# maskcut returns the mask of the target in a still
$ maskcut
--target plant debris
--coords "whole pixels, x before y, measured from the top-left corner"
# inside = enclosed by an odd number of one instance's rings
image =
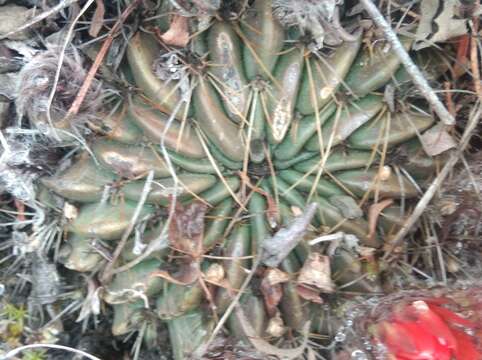
[[[76,134],[85,134],[88,130],[87,126],[88,122],[96,122],[98,114],[102,106],[102,83],[95,79],[93,85],[87,94],[87,100],[76,116],[69,121],[65,120],[70,105],[74,100],[87,74],[83,57],[75,48],[71,48],[68,53],[60,58],[60,48],[53,48],[37,53],[22,69],[19,74],[16,104],[19,117],[27,116],[34,126],[43,132],[55,138],[49,129],[49,124],[54,124],[56,128],[72,131]],[[62,133],[62,137],[68,137]],[[57,76],[58,68],[60,71]]]
[[[279,230],[271,239],[267,239],[263,244],[263,263],[268,266],[277,267],[281,261],[285,258],[298,243],[306,232],[309,224],[314,216],[318,205],[314,203],[307,208],[305,213],[301,215],[297,218],[286,228]]]

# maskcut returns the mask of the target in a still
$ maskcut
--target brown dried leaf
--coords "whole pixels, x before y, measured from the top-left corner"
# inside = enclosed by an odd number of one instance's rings
[[[188,22],[187,18],[179,15],[174,15],[171,22],[170,27],[167,31],[160,36],[163,41],[168,45],[171,45],[180,47],[184,47],[188,44],[189,40],[189,35]]]
[[[270,268],[265,271],[264,276],[264,280],[265,280],[271,285],[275,285],[289,281],[290,278],[288,274],[284,272],[277,268]]]
[[[269,224],[273,227],[275,227],[279,220],[280,216],[278,207],[276,202],[274,198],[272,197],[267,193],[266,192],[267,206],[267,210],[266,214],[268,219]]]
[[[180,271],[174,275],[173,275],[168,272],[164,270],[159,270],[151,273],[150,276],[153,277],[159,277],[164,279],[174,284],[179,285],[189,285],[193,283],[198,280],[201,273],[198,262],[194,261],[190,261],[185,263],[181,266]]]
[[[265,277],[261,282],[260,289],[263,296],[267,312],[270,317],[272,317],[276,314],[278,305],[281,300],[283,293],[281,284],[271,285],[267,277]]]
[[[333,292],[333,284],[331,279],[330,258],[327,256],[322,255],[318,253],[311,253],[305,262],[301,270],[297,280],[299,284],[304,285],[314,286],[322,292],[329,293]]]
[[[319,295],[319,291],[306,287],[302,285],[298,285],[296,288],[296,291],[300,297],[311,302],[321,304],[323,303],[323,301]]]
[[[207,208],[207,206],[200,202],[193,202],[186,206],[184,206],[178,202],[176,204],[175,212],[169,225],[169,230],[168,237],[170,245],[174,248],[195,258],[199,257],[203,254],[202,241],[204,230],[204,219]]]
[[[204,231],[204,219],[207,208],[206,205],[200,202],[193,202],[186,206],[177,202],[171,221],[169,224],[168,238],[170,246],[176,250],[187,255],[181,263],[178,272],[174,275],[162,270],[154,273],[151,276],[161,277],[170,282],[179,285],[191,284],[199,279],[201,275],[200,265],[201,257],[204,253],[202,243]]]
[[[452,148],[455,148],[457,144],[454,140],[449,134],[445,128],[444,124],[437,124],[430,129],[425,132],[421,137],[421,142],[426,153],[431,156],[435,156],[444,152]]]
[[[378,218],[380,214],[385,208],[389,206],[393,203],[393,199],[386,199],[376,204],[372,204],[369,209],[368,216],[369,231],[368,238],[372,240],[373,240],[374,237],[376,233],[376,229]]]

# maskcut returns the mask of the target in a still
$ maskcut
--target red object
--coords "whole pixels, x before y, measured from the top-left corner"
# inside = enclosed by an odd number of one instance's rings
[[[396,306],[389,318],[376,324],[374,333],[376,340],[384,345],[389,355],[389,359],[400,360],[482,360],[482,354],[477,347],[477,339],[473,336],[468,334],[465,330],[475,331],[476,325],[447,308],[430,300],[426,301],[417,301],[407,304]]]

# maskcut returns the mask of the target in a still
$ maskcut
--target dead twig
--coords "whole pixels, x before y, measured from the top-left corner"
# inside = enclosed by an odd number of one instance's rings
[[[317,203],[311,203],[302,215],[297,218],[288,226],[279,230],[274,236],[269,239],[266,239],[263,244],[262,262],[267,266],[275,268],[279,265],[298,244],[304,235],[316,212],[318,206]]]
[[[446,100],[448,111],[452,114],[450,115],[455,116],[456,112],[455,106],[453,101],[451,89],[451,84],[449,81],[445,81],[447,82],[444,82],[444,88],[446,91]]]
[[[455,125],[455,118],[450,114],[443,104],[439,99],[419,69],[412,60],[407,52],[399,40],[396,34],[390,25],[385,19],[377,7],[373,3],[371,0],[360,0],[361,3],[372,19],[383,31],[387,40],[391,43],[393,50],[398,56],[415,85],[430,104],[439,117],[442,122],[447,125]]]
[[[106,55],[114,39],[116,34],[119,30],[122,25],[128,17],[141,1],[142,0],[134,0],[124,11],[109,32],[107,37],[97,55],[94,62],[91,67],[85,79],[83,84],[78,93],[74,101],[68,111],[66,117],[67,120],[78,113],[80,107],[102,62]]]
[[[427,206],[445,179],[463,154],[464,151],[468,144],[473,132],[476,128],[481,117],[481,103],[479,102],[474,109],[470,117],[465,130],[460,141],[458,148],[451,156],[436,178],[433,181],[416,206],[413,212],[405,222],[390,244],[390,250],[385,253],[382,260],[386,260],[391,255],[393,251],[402,241],[416,222],[424,212]]]

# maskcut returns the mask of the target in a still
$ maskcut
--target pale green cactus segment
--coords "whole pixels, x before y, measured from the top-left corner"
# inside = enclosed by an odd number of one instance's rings
[[[98,266],[102,264],[102,256],[100,252],[96,250],[93,244],[96,240],[92,238],[76,235],[74,234],[68,238],[67,242],[64,244],[60,250],[60,257],[61,261],[66,268],[80,272],[88,272],[98,268]]]
[[[156,295],[162,291],[164,281],[160,278],[153,275],[159,269],[162,262],[156,259],[148,259],[134,266],[128,270],[115,275],[112,281],[106,289],[103,295],[103,299],[110,304],[116,304],[128,302],[132,303],[142,299],[145,302],[147,298]]]
[[[256,76],[260,76],[268,80],[275,65],[283,46],[284,38],[283,30],[279,21],[273,13],[271,0],[256,0],[252,8],[247,11],[244,21],[241,23],[243,32],[246,38],[247,45],[243,48],[243,55],[246,72],[248,79],[253,80]]]
[[[434,123],[434,118],[428,115],[411,112],[396,113],[394,114],[388,112],[381,118],[376,121],[372,121],[364,125],[355,131],[350,137],[348,142],[350,147],[361,149],[371,150],[377,145],[380,147],[387,146],[390,148],[405,142],[420,134]],[[385,133],[388,126],[389,132]]]
[[[293,120],[297,96],[301,81],[304,65],[304,49],[294,48],[288,50],[288,52],[280,57],[274,70],[273,76],[275,77],[276,81],[268,92],[267,100],[268,114],[267,120],[269,124],[270,131],[268,131],[270,142],[275,143],[280,143],[284,138]]]
[[[164,177],[170,175],[169,169],[165,162],[159,154],[149,146],[135,145],[128,145],[106,140],[99,140],[92,147],[93,152],[100,163],[104,166],[120,176],[128,178],[133,178],[147,175],[151,169],[154,173],[155,177]]]
[[[169,199],[174,196],[178,197],[180,201],[194,198],[198,194],[211,188],[217,181],[216,177],[214,175],[206,174],[181,174],[177,176],[177,186],[175,180],[171,177],[158,179],[154,180],[146,201],[148,203],[157,204],[166,206],[169,202]],[[123,186],[121,191],[128,200],[139,201],[141,197],[145,183],[142,179],[137,181],[129,182]]]
[[[395,171],[387,167],[379,172],[373,169],[367,170],[349,170],[340,172],[336,174],[336,178],[353,193],[358,196],[364,196],[365,193],[370,192],[371,196],[375,196],[375,193],[378,193],[380,197],[395,198],[409,198],[416,197],[418,193],[417,189],[409,179],[402,175],[398,176]]]
[[[215,22],[210,28],[207,40],[210,51],[209,53],[211,64],[208,70],[211,77],[218,90],[219,96],[226,112],[232,120],[238,123],[245,121],[248,107],[248,83],[245,77],[239,40],[233,28],[226,23],[219,22]]]
[[[128,201],[121,201],[115,204],[109,202],[101,203],[94,203],[86,204],[80,207],[78,215],[67,227],[68,231],[81,236],[98,238],[106,240],[114,240],[119,239],[127,228],[136,210],[137,203]],[[144,205],[140,211],[140,218],[153,213],[154,208]]]
[[[295,170],[302,172],[304,174],[308,173],[313,174],[317,174],[320,170],[328,172],[333,172],[343,170],[347,170],[366,167],[372,161],[373,163],[372,157],[375,161],[379,157],[373,155],[371,151],[362,151],[349,149],[345,150],[338,148],[334,148],[325,161],[323,162],[321,156],[315,156],[305,161],[299,163],[294,166]]]
[[[130,102],[129,109],[132,120],[144,133],[147,139],[157,146],[164,144],[166,148],[176,152],[181,156],[185,156],[190,158],[199,159],[205,157],[205,153],[201,143],[193,127],[185,121],[181,122],[171,122],[169,128],[169,116],[155,108],[144,103],[137,98]]]
[[[139,32],[131,38],[127,50],[127,56],[131,70],[137,85],[148,98],[158,104],[161,109],[166,112],[171,112],[175,109],[177,104],[182,100],[182,94],[176,87],[178,82],[161,80],[154,72],[152,67],[155,60],[160,54],[161,47],[152,35]],[[179,110],[179,117],[182,117],[183,110]]]
[[[208,339],[214,328],[214,321],[206,318],[206,314],[200,310],[196,310],[168,321],[168,327],[171,344],[173,351],[174,360],[185,360],[195,357],[196,350],[198,350]],[[189,337],[185,335],[189,333]]]
[[[58,174],[48,177],[44,177],[40,180],[43,185],[57,194],[69,200],[84,203],[99,201],[107,187],[111,185],[118,177],[112,172],[97,165],[94,160],[84,153],[69,167]]]
[[[374,49],[364,48],[357,57],[346,77],[345,82],[347,87],[351,93],[359,97],[363,97],[371,92],[380,88],[388,82],[400,67],[400,59],[386,42],[379,45]],[[401,39],[405,48],[409,49],[413,41],[412,39],[403,36]]]
[[[362,99],[352,103],[343,108],[340,112],[335,112],[327,122],[323,125],[321,137],[323,144],[321,144],[317,133],[307,143],[305,147],[308,151],[320,151],[321,146],[325,149],[330,145],[335,146],[348,139],[353,132],[376,116],[383,107],[383,100],[381,96],[369,95]]]
[[[317,56],[310,58],[309,63],[310,69],[305,70],[297,102],[297,110],[304,115],[310,115],[323,108],[329,101],[333,99],[340,87],[343,87],[342,83],[345,77],[353,63],[355,57],[359,51],[362,39],[361,33],[354,42],[345,42],[334,51],[334,53],[327,57]]]

